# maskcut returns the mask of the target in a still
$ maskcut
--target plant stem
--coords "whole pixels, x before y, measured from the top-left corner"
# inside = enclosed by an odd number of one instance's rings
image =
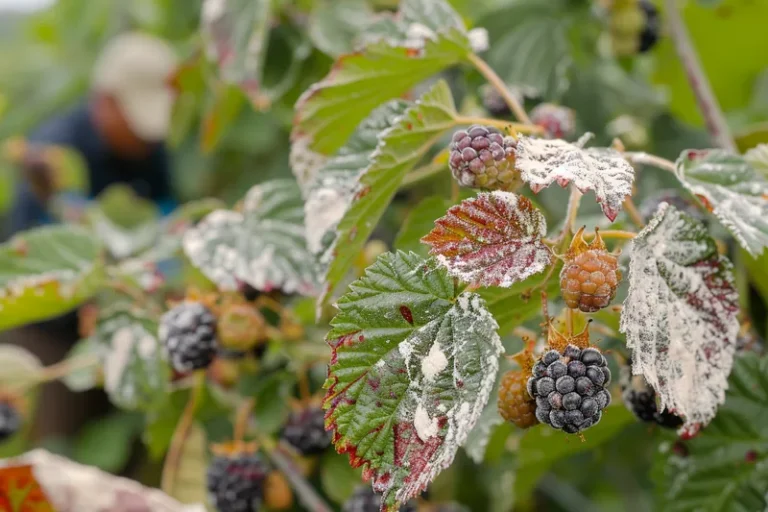
[[[200,400],[204,386],[206,377],[205,370],[197,370],[194,375],[195,382],[185,408],[174,432],[169,450],[163,467],[161,479],[161,489],[167,493],[171,493],[175,480],[182,451],[190,429],[194,419],[194,415]]]
[[[518,120],[527,125],[532,125],[533,123],[518,100],[510,93],[506,85],[491,67],[479,57],[472,52],[469,56],[469,61],[488,82],[496,89],[507,104]]]
[[[233,438],[234,442],[239,442],[243,440],[247,430],[249,418],[255,404],[255,399],[249,398],[242,402],[237,411]]]
[[[580,201],[583,195],[576,187],[572,185],[568,203],[568,208],[566,217],[564,223],[563,229],[557,241],[559,245],[558,251],[562,254],[567,248],[569,237],[572,233],[573,226],[577,216],[580,204]]]
[[[494,119],[489,118],[471,117],[460,116],[455,118],[455,123],[463,125],[465,124],[469,125],[474,124],[486,125],[495,127],[512,134],[520,133],[531,134],[541,134],[544,132],[543,128],[535,125],[529,125]]]
[[[100,364],[100,358],[95,355],[82,356],[84,357],[70,358],[66,359],[43,368],[29,379],[6,387],[15,393],[20,393],[31,387],[65,377],[77,371],[83,370],[96,365]]]
[[[452,203],[458,203],[460,196],[460,188],[458,182],[454,179],[452,180],[451,181],[451,198],[450,198]]]
[[[433,162],[427,165],[417,168],[406,175],[401,184],[401,189],[409,187],[421,181],[429,178],[440,173],[448,167],[446,162]]]
[[[566,307],[566,321],[568,334],[568,338],[574,336],[574,312],[572,308]]]
[[[308,375],[308,365],[303,365],[299,370],[297,377],[299,390],[299,394],[302,401],[306,402],[310,400],[311,396],[311,393]]]
[[[546,291],[541,291],[540,297],[541,305],[541,310],[543,319],[542,328],[543,334],[546,340],[548,338],[549,328],[549,321],[550,319],[548,309],[548,296]]]
[[[643,152],[624,152],[623,155],[630,163],[652,166],[674,173],[676,169],[675,163],[661,157]]]
[[[637,228],[642,229],[645,225],[643,218],[631,197],[627,197],[623,203],[623,207],[626,212],[631,220]]]
[[[730,130],[693,46],[687,29],[676,5],[676,0],[665,0],[664,4],[671,34],[678,56],[683,66],[690,85],[696,98],[699,109],[704,117],[705,123],[715,145],[732,152],[737,152]]]
[[[280,447],[275,445],[274,441],[264,436],[259,436],[260,443],[274,465],[285,475],[295,492],[299,500],[306,510],[314,512],[332,512],[332,509],[314,489],[307,481],[288,455],[283,452]]]

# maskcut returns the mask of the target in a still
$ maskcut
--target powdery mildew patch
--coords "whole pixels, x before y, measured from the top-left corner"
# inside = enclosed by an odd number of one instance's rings
[[[605,148],[594,148],[582,149],[579,145],[569,143],[559,139],[547,140],[522,136],[518,139],[516,153],[516,168],[521,174],[522,179],[529,184],[532,190],[537,193],[555,182],[563,188],[572,182],[582,193],[592,189],[605,215],[612,221],[616,218],[625,198],[631,195],[634,178],[634,169],[617,151]]]
[[[552,263],[552,253],[542,240],[546,233],[546,220],[527,198],[507,192],[496,191],[491,193],[480,193],[477,197],[468,199],[448,210],[447,215],[435,221],[435,228],[421,240],[432,247],[430,252],[454,276],[465,282],[475,285],[508,287],[544,270]]]
[[[718,406],[724,402],[738,334],[738,299],[729,262],[717,253],[716,246],[703,225],[663,202],[651,221],[633,241],[629,275],[630,288],[622,310],[620,330],[626,334],[628,348],[632,351],[633,374],[642,374],[660,397],[662,409],[666,408],[685,419],[682,431],[694,432],[700,425],[705,425],[715,416]]]
[[[739,243],[746,250],[754,257],[759,256],[768,244],[768,180],[756,171],[752,164],[743,157],[722,150],[684,151],[676,163],[676,175],[683,185],[713,212]],[[759,153],[755,152],[749,157],[754,161]]]

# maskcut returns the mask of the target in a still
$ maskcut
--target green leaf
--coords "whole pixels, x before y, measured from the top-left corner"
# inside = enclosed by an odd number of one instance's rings
[[[206,472],[208,465],[208,460],[206,434],[202,427],[196,423],[191,425],[184,443],[178,462],[178,466],[174,474],[175,478],[168,484],[168,488],[164,489],[167,494],[182,503],[193,504],[208,503],[206,480]]]
[[[96,335],[101,342],[108,347],[104,363],[104,388],[112,402],[117,406],[124,409],[148,409],[165,400],[169,389],[170,370],[165,358],[164,350],[156,336],[158,325],[157,320],[146,315],[129,304],[117,302],[108,308],[102,308],[96,330]]]
[[[358,35],[365,27],[373,16],[372,10],[364,0],[320,0],[314,3],[309,23],[309,36],[316,47],[325,53],[333,57],[337,57],[343,54],[350,53],[355,49],[353,44]]]
[[[567,88],[568,82],[567,74],[573,64],[568,33],[572,14],[565,2],[560,0],[545,2],[534,0],[522,0],[490,12],[479,20],[477,25],[488,29],[490,49],[486,57],[489,63],[504,81],[514,87],[547,98],[557,97]]]
[[[515,328],[537,314],[541,308],[541,301],[538,293],[532,295],[533,289],[541,285],[546,277],[546,272],[532,277],[522,282],[517,283],[508,288],[501,288],[493,287],[480,289],[478,293],[485,299],[487,306],[499,324],[499,331],[501,335],[507,335]],[[542,288],[551,296],[555,296],[560,291],[559,279],[549,279],[547,286]],[[561,263],[558,261],[552,275],[558,276]]]
[[[81,228],[69,225],[58,225],[33,229],[19,234],[0,246],[0,330],[57,316],[73,309],[94,294],[103,286],[105,276],[101,245],[95,237]]]
[[[569,435],[545,425],[538,425],[526,431],[520,441],[517,453],[518,464],[514,482],[515,494],[516,501],[523,501],[530,496],[540,478],[557,462],[565,458],[581,452],[589,451],[609,440],[635,421],[634,416],[624,406],[618,405],[607,408],[601,421],[584,433],[584,441],[575,440]]]
[[[403,178],[441,135],[455,124],[455,109],[450,91],[446,83],[440,80],[431,90],[424,94],[420,100],[406,111],[391,128],[380,135],[378,145],[369,165],[358,179],[358,190],[337,227],[337,235],[330,252],[333,256],[324,277],[325,286],[320,300],[321,304],[331,296],[339,282],[344,278],[351,265],[394,196]]]
[[[306,235],[308,247],[312,253],[320,256],[333,241],[337,223],[343,216],[354,196],[357,186],[357,177],[371,165],[371,158],[380,142],[379,136],[395,124],[412,104],[401,100],[392,100],[376,108],[363,120],[349,139],[335,155],[327,160],[311,177],[306,177],[308,184],[305,190],[305,201]]]
[[[443,469],[449,465],[479,418],[488,400],[495,381],[502,347],[496,331],[497,325],[478,295],[470,293],[456,295],[452,278],[432,260],[426,262],[415,253],[383,254],[338,302],[339,313],[334,319],[327,339],[332,349],[325,401],[327,426],[335,430],[335,443],[339,453],[349,453],[352,467],[365,466],[389,511],[417,494]]]
[[[424,199],[410,211],[398,233],[394,243],[396,249],[408,252],[415,252],[426,258],[428,254],[428,247],[421,242],[421,238],[428,234],[434,227],[434,221],[445,214],[446,210],[453,204],[449,200],[439,196],[431,196]]]
[[[130,186],[123,184],[119,184],[111,186],[99,195],[95,203],[87,209],[86,216],[88,224],[104,244],[112,256],[118,259],[125,258],[151,246],[157,240],[159,231],[157,222],[160,216],[157,206],[149,200],[139,197]]]
[[[87,367],[78,369],[69,373],[60,380],[73,392],[82,392],[96,387],[101,382],[101,371],[98,364]],[[101,358],[104,353],[104,346],[97,337],[93,336],[79,340],[68,353],[66,359],[72,361],[78,361],[84,358],[96,357]]]
[[[330,499],[339,504],[346,502],[352,495],[355,489],[361,484],[362,478],[362,473],[359,469],[351,468],[346,457],[331,451],[326,451],[321,458],[320,479],[323,491],[327,494]]]
[[[745,160],[749,163],[756,172],[764,178],[768,179],[768,144],[760,144],[746,152],[744,156]]]
[[[193,228],[186,232],[183,242],[184,249],[191,262],[223,290],[238,290],[240,282],[244,282],[261,291],[281,290],[285,293],[299,293],[311,295],[316,287],[313,259],[306,246],[303,204],[298,186],[293,180],[272,180],[252,187],[244,198],[242,211],[218,210],[211,213]]]
[[[629,291],[622,309],[620,331],[626,334],[626,343],[631,352],[633,375],[642,374],[655,391],[660,401],[660,410],[666,408],[685,419],[682,431],[693,432],[711,420],[724,400],[739,327],[738,317],[739,304],[730,262],[718,253],[716,244],[703,224],[666,203],[662,203],[649,223],[632,241],[629,271]]]
[[[764,19],[768,19],[768,4],[761,2],[742,2],[738,0],[723,0],[718,8],[714,9],[688,2],[680,6],[685,24],[704,71],[721,106],[727,112],[750,106],[752,86],[757,76],[768,67],[768,54],[762,50],[768,46],[768,33],[765,29]],[[654,81],[665,88],[668,94],[670,110],[682,121],[703,126],[703,121],[687,76],[675,50],[672,38],[663,36],[654,50],[656,57]]]
[[[297,102],[292,139],[294,144],[303,139],[309,150],[325,155],[330,155],[340,148],[353,132],[355,127],[375,108],[388,100],[402,96],[419,83],[451,65],[464,61],[471,52],[467,38],[460,29],[452,28],[441,32],[423,42],[423,48],[411,48],[403,46],[391,46],[387,41],[380,41],[367,46],[363,51],[341,57],[327,77],[307,90]]]
[[[78,435],[73,448],[73,459],[77,462],[90,466],[94,466],[111,473],[118,473],[124,469],[133,451],[133,442],[142,430],[142,417],[133,413],[129,413],[118,411],[88,423]]]
[[[713,212],[739,243],[746,250],[754,257],[759,256],[768,244],[768,179],[757,172],[753,166],[743,156],[735,155],[723,150],[685,150],[676,161],[676,175],[683,185],[709,210]]]
[[[255,398],[254,417],[260,431],[269,434],[276,433],[282,428],[291,412],[290,406],[292,394],[296,384],[296,376],[294,372],[281,371],[269,375],[257,374],[252,376],[256,381],[256,385],[249,390],[247,394]]]
[[[0,383],[0,388],[10,387],[22,385],[29,385],[26,389],[24,396],[28,408],[31,413],[35,410],[39,389],[35,384],[43,365],[37,356],[28,350],[19,346],[3,342],[0,346]],[[27,437],[34,425],[34,421],[29,420],[22,423],[22,427],[16,434],[0,442],[0,459],[19,455],[28,449],[27,442]]]
[[[243,109],[245,104],[245,99],[242,91],[233,85],[219,85],[211,94],[202,120],[201,127],[200,141],[203,154],[210,153],[218,147],[226,133]]]
[[[765,493],[768,486],[768,404],[768,357],[761,358],[754,354],[746,354],[737,358],[730,376],[727,397],[716,418],[699,435],[684,444],[685,456],[672,449],[671,443],[663,444],[663,455],[657,459],[655,475],[661,503],[665,511],[676,512],[692,511],[703,512],[727,511],[742,512],[765,509],[768,504]]]
[[[206,42],[207,54],[213,57],[219,69],[220,78],[226,83],[234,84],[241,88],[245,94],[255,101],[261,86],[262,74],[269,30],[271,0],[205,0],[203,4],[201,30]]]

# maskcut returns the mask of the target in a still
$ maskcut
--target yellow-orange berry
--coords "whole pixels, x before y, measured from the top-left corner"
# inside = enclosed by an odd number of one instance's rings
[[[564,301],[569,308],[578,309],[586,313],[592,313],[608,306],[615,295],[618,284],[621,278],[617,258],[601,249],[591,249],[580,253],[566,263],[561,273],[561,290]]]
[[[522,370],[514,370],[508,372],[504,375],[500,384],[498,399],[498,409],[501,416],[507,421],[511,422],[520,428],[528,428],[538,423],[535,414],[536,404],[534,400],[528,393],[526,386],[528,377]]]

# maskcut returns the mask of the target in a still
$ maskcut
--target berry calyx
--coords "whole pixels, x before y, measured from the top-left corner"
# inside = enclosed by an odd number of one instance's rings
[[[598,423],[611,399],[610,393],[605,389],[612,377],[605,358],[597,348],[589,346],[587,329],[577,336],[566,338],[549,324],[549,348],[534,366],[526,387],[536,404],[535,414],[538,421],[572,434],[580,432]]]
[[[568,138],[574,135],[576,130],[575,121],[575,112],[570,108],[550,103],[541,103],[532,109],[530,114],[531,120],[534,124],[543,128],[547,137],[552,138]]]
[[[211,504],[220,512],[251,512],[259,509],[264,496],[265,482],[269,473],[269,467],[255,451],[255,447],[251,445],[234,444],[232,445],[217,445],[211,448],[215,455],[207,470],[207,488]]]
[[[650,386],[642,375],[631,375],[631,367],[629,364],[621,368],[621,379],[622,399],[625,405],[640,421],[647,422],[653,422],[665,428],[675,429],[680,427],[685,421],[668,410],[659,411],[656,401],[656,394],[653,388]]]
[[[322,453],[331,445],[332,433],[325,429],[324,412],[321,408],[312,406],[294,411],[289,418],[281,433],[281,439],[291,446],[302,455],[316,455]]]
[[[516,189],[521,183],[520,177],[514,166],[516,142],[512,137],[505,137],[496,128],[478,125],[472,125],[466,130],[460,130],[454,133],[450,146],[449,166],[454,177],[460,185],[471,188],[479,188],[508,191]]]
[[[618,258],[608,252],[605,245],[597,230],[593,241],[587,244],[583,237],[583,226],[576,234],[565,257],[565,264],[560,275],[560,285],[563,298],[567,306],[572,309],[577,309],[586,313],[593,313],[608,306],[615,296],[616,290],[621,279],[621,273],[618,269]]]
[[[186,372],[208,367],[216,354],[217,343],[216,330],[216,319],[211,310],[199,302],[186,301],[177,305],[163,315],[159,327],[158,336],[165,349],[172,368],[179,372]]]

